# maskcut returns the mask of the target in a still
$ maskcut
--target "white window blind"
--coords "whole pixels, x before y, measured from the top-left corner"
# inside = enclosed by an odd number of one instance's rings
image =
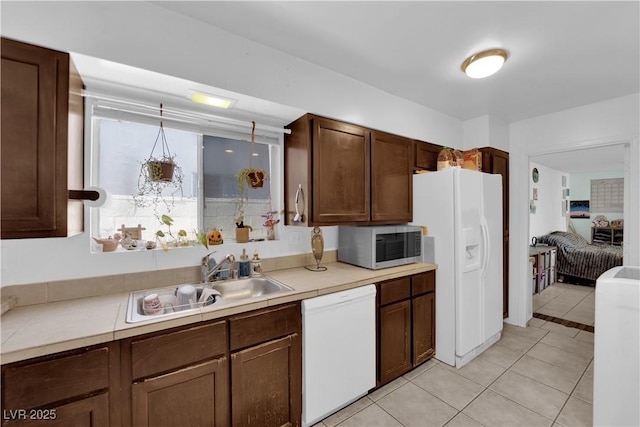
[[[597,179],[591,180],[591,212],[600,212],[623,213],[624,201],[624,178],[612,178],[610,179]]]

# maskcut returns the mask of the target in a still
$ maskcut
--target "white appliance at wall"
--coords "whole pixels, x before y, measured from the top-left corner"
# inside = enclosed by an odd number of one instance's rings
[[[302,426],[310,426],[368,393],[376,385],[376,315],[375,307],[376,285],[367,285],[361,287],[308,299],[302,301],[303,382],[302,401]]]
[[[640,267],[622,266],[605,271],[597,280],[595,294],[595,313],[593,399],[593,425],[598,427],[613,426],[640,426],[640,420],[640,350]]]
[[[502,297],[502,185],[500,176],[459,168],[449,168],[442,171],[413,175],[413,224],[427,226],[429,236],[435,236],[435,256],[433,260],[438,266],[436,273],[436,358],[452,366],[462,367],[500,339],[503,324]]]

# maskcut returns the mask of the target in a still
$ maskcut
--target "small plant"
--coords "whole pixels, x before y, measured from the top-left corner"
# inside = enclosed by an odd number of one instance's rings
[[[259,188],[263,186],[264,181],[266,181],[268,176],[266,171],[262,169],[250,168],[245,168],[240,171],[237,182],[238,184],[238,195],[236,211],[237,215],[234,221],[238,229],[239,228],[245,228],[244,221],[244,215],[245,201],[248,201],[248,196],[245,191],[247,188]]]
[[[164,213],[161,217],[161,223],[167,226],[167,234],[160,229],[155,232],[156,239],[160,244],[165,251],[169,249],[170,243],[175,247],[182,246],[188,246],[189,244],[187,237],[187,233],[184,229],[180,229],[177,234],[177,239],[171,231],[171,227],[175,221],[169,216]],[[169,235],[172,239],[169,243],[164,240],[163,239]]]
[[[281,221],[278,219],[274,219],[274,215],[278,212],[276,211],[271,211],[261,215],[261,217],[265,218],[265,220],[263,224],[263,226],[268,228],[272,228]]]

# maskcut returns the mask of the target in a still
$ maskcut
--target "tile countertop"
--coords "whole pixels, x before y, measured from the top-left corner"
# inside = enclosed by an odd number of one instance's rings
[[[1,346],[1,365],[58,352],[112,341],[156,331],[218,318],[266,307],[340,291],[382,281],[437,269],[435,264],[417,263],[378,270],[369,270],[338,262],[324,264],[328,271],[314,272],[301,267],[272,271],[266,274],[294,289],[293,291],[281,292],[216,309],[215,304],[190,313],[169,318],[157,319],[131,324],[125,322],[129,293],[116,294],[19,307],[13,309],[2,316],[0,328]]]

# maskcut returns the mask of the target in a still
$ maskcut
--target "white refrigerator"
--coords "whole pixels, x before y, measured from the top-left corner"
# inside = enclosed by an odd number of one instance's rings
[[[413,224],[425,226],[435,242],[434,261],[438,266],[436,273],[436,359],[459,369],[500,339],[503,324],[502,235],[502,188],[501,176],[458,168],[449,168],[442,171],[413,175]]]

